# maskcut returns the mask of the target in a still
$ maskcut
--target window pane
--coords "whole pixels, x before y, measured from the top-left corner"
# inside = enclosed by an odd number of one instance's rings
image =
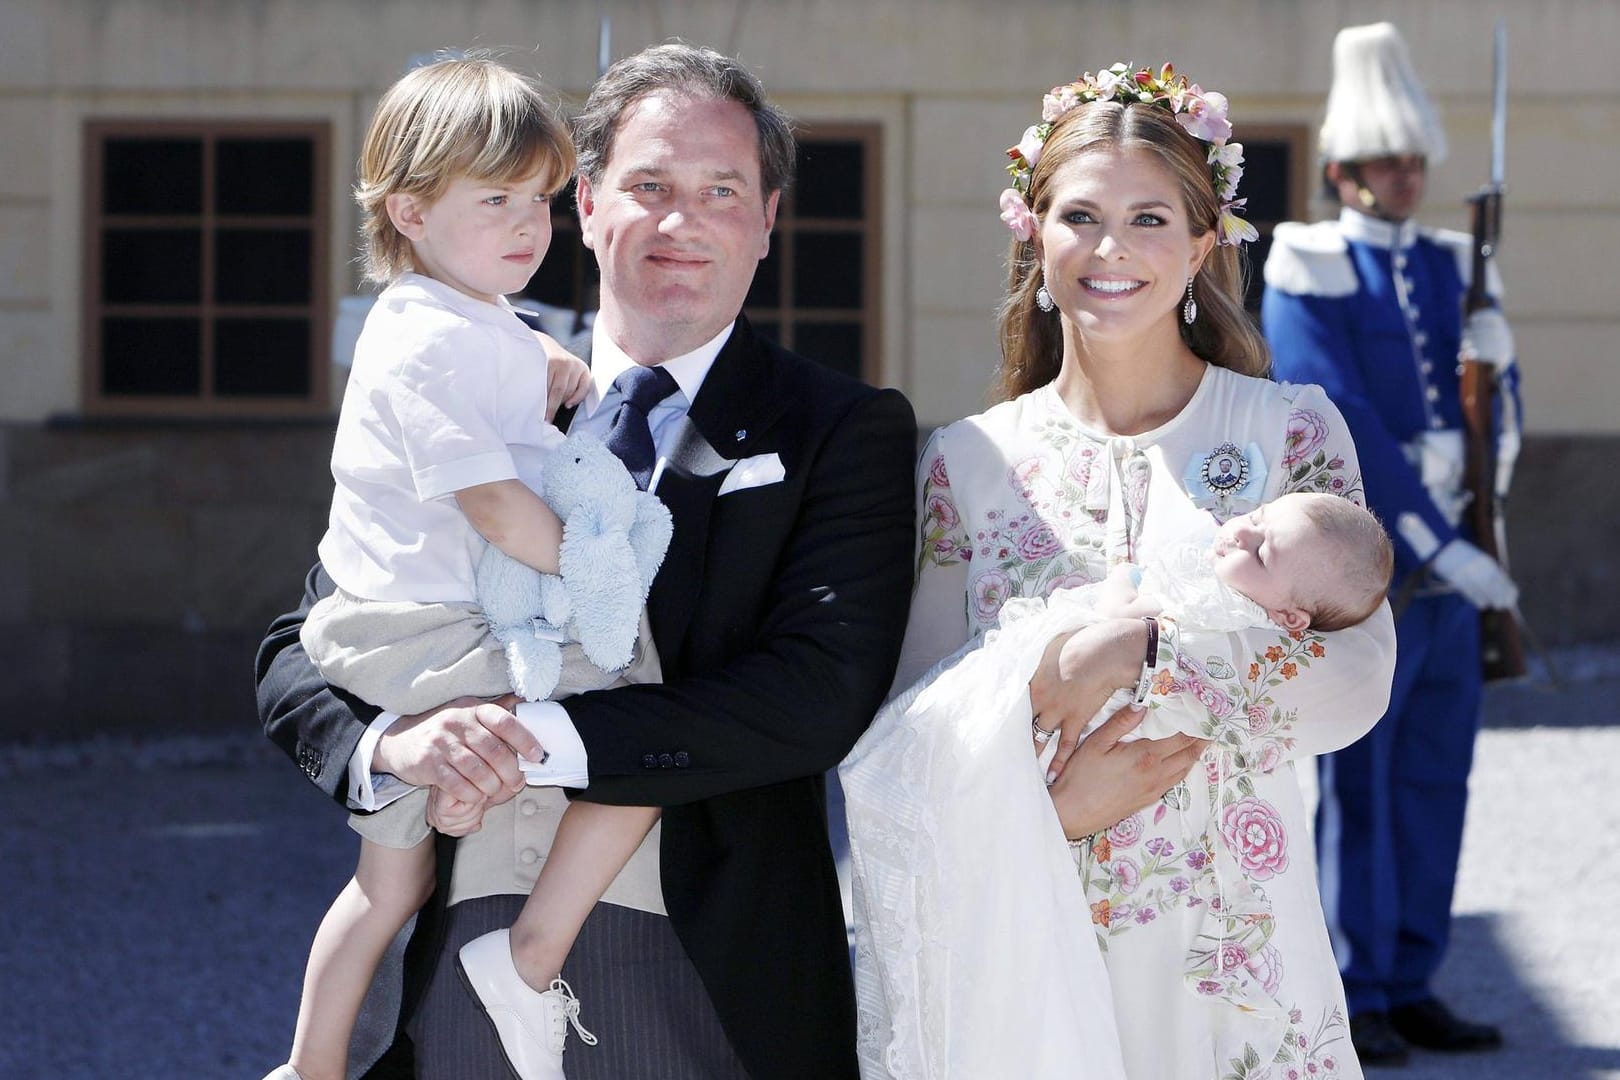
[[[102,299],[108,303],[194,303],[200,301],[201,231],[196,229],[107,229],[102,235]]]
[[[801,144],[799,152],[798,176],[792,188],[796,215],[807,218],[861,219],[864,212],[865,169],[865,145],[855,141],[814,141]]]
[[[102,319],[102,392],[106,394],[196,396],[200,391],[200,321],[195,319],[149,319],[111,317]]]
[[[216,393],[221,396],[307,396],[310,390],[310,325],[307,319],[222,319],[215,323],[214,376]]]
[[[772,234],[769,253],[759,263],[744,306],[772,308],[780,306],[782,297],[781,278],[781,261],[779,255],[782,238],[780,230]]]
[[[1289,191],[1291,176],[1291,145],[1284,141],[1244,141],[1244,173],[1238,193],[1249,200],[1241,216],[1256,222],[1275,222],[1289,220],[1292,216],[1289,207]]]
[[[305,215],[312,213],[314,143],[308,137],[290,138],[221,138],[216,144],[216,201],[218,212],[228,214],[260,214]]]
[[[219,229],[216,235],[215,300],[224,303],[271,303],[304,304],[310,301],[311,275],[311,235],[305,229]]]
[[[103,211],[108,214],[169,214],[200,213],[202,206],[202,144],[199,138],[133,138],[113,137],[103,142]]]
[[[857,233],[800,233],[796,235],[793,263],[795,305],[800,307],[860,309],[863,299],[863,236]]]
[[[845,374],[858,378],[862,375],[863,363],[862,346],[863,336],[861,324],[855,323],[812,323],[800,322],[794,328],[794,351]]]

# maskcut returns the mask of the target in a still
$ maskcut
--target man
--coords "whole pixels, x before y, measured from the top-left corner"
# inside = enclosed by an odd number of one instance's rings
[[[1518,589],[1500,565],[1480,550],[1462,522],[1463,437],[1457,359],[1460,354],[1499,363],[1504,400],[1503,459],[1510,462],[1516,444],[1517,380],[1507,324],[1495,308],[1464,317],[1460,306],[1469,276],[1470,237],[1420,228],[1411,221],[1424,192],[1427,165],[1444,157],[1445,140],[1396,29],[1385,23],[1343,29],[1334,43],[1334,78],[1320,138],[1325,184],[1343,205],[1337,222],[1279,225],[1265,269],[1263,320],[1277,379],[1322,384],[1352,429],[1370,505],[1394,534],[1397,583],[1409,582],[1411,598],[1397,619],[1398,657],[1389,710],[1366,738],[1322,761],[1318,831],[1322,893],[1351,1008],[1352,1039],[1364,1064],[1404,1062],[1410,1045],[1450,1051],[1498,1047],[1499,1029],[1457,1018],[1434,996],[1429,984],[1444,955],[1481,694],[1478,610],[1513,607]]]
[[[648,417],[660,463],[653,488],[673,513],[675,536],[647,606],[666,682],[519,706],[522,724],[494,704],[460,706],[367,728],[377,711],[323,687],[297,645],[300,612],[278,619],[259,657],[260,703],[266,730],[328,794],[348,802],[350,757],[358,757],[361,789],[385,774],[463,799],[504,800],[523,787],[514,752],[538,759],[543,740],[554,777],[575,777],[585,799],[664,807],[649,904],[669,914],[599,903],[563,972],[581,994],[599,1046],[570,1045],[569,1077],[854,1077],[854,1011],[842,909],[826,828],[823,779],[868,724],[891,679],[909,602],[915,418],[899,392],[873,389],[771,346],[739,315],[795,160],[791,127],[750,73],[713,51],[667,44],[618,62],[599,82],[577,120],[581,233],[601,265],[601,309],[582,350],[593,364],[594,386],[572,424],[604,435],[622,398],[613,378],[634,365],[663,367],[675,387]],[[445,959],[412,1028],[421,1076],[504,1076],[499,1048]],[[511,892],[461,901],[448,912],[443,956],[484,931],[509,925],[524,897]],[[305,602],[326,586],[316,569]],[[459,832],[470,822],[437,822]]]

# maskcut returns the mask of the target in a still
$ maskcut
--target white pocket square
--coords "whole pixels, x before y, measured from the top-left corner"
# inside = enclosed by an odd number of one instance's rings
[[[785,476],[785,471],[778,454],[773,452],[754,456],[740,460],[730,469],[726,478],[719,490],[718,497],[732,492],[767,485],[781,481]]]

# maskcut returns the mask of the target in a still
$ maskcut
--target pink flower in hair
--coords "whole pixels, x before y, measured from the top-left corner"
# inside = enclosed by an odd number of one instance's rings
[[[1072,83],[1056,87],[1043,97],[1042,120],[1047,123],[1054,122],[1068,111],[1080,103],[1077,85]]]
[[[1032,238],[1038,226],[1038,221],[1030,210],[1022,195],[1013,187],[1002,190],[1000,197],[1001,219],[1019,241],[1027,242]]]
[[[1231,125],[1227,118],[1228,100],[1222,93],[1212,91],[1204,92],[1195,84],[1185,92],[1184,110],[1176,113],[1175,117],[1178,123],[1192,135],[1205,141],[1220,144],[1230,138],[1232,131]]]

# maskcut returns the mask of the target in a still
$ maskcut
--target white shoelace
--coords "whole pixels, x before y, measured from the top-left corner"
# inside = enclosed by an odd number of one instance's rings
[[[567,1025],[571,1024],[581,1040],[587,1045],[596,1045],[598,1041],[597,1037],[583,1027],[579,1019],[581,1004],[565,980],[558,978],[551,982],[550,991],[560,993],[563,998],[562,1008],[552,1014],[551,1019],[554,1026],[550,1037],[554,1045],[561,1046],[565,1042],[567,1034]]]

